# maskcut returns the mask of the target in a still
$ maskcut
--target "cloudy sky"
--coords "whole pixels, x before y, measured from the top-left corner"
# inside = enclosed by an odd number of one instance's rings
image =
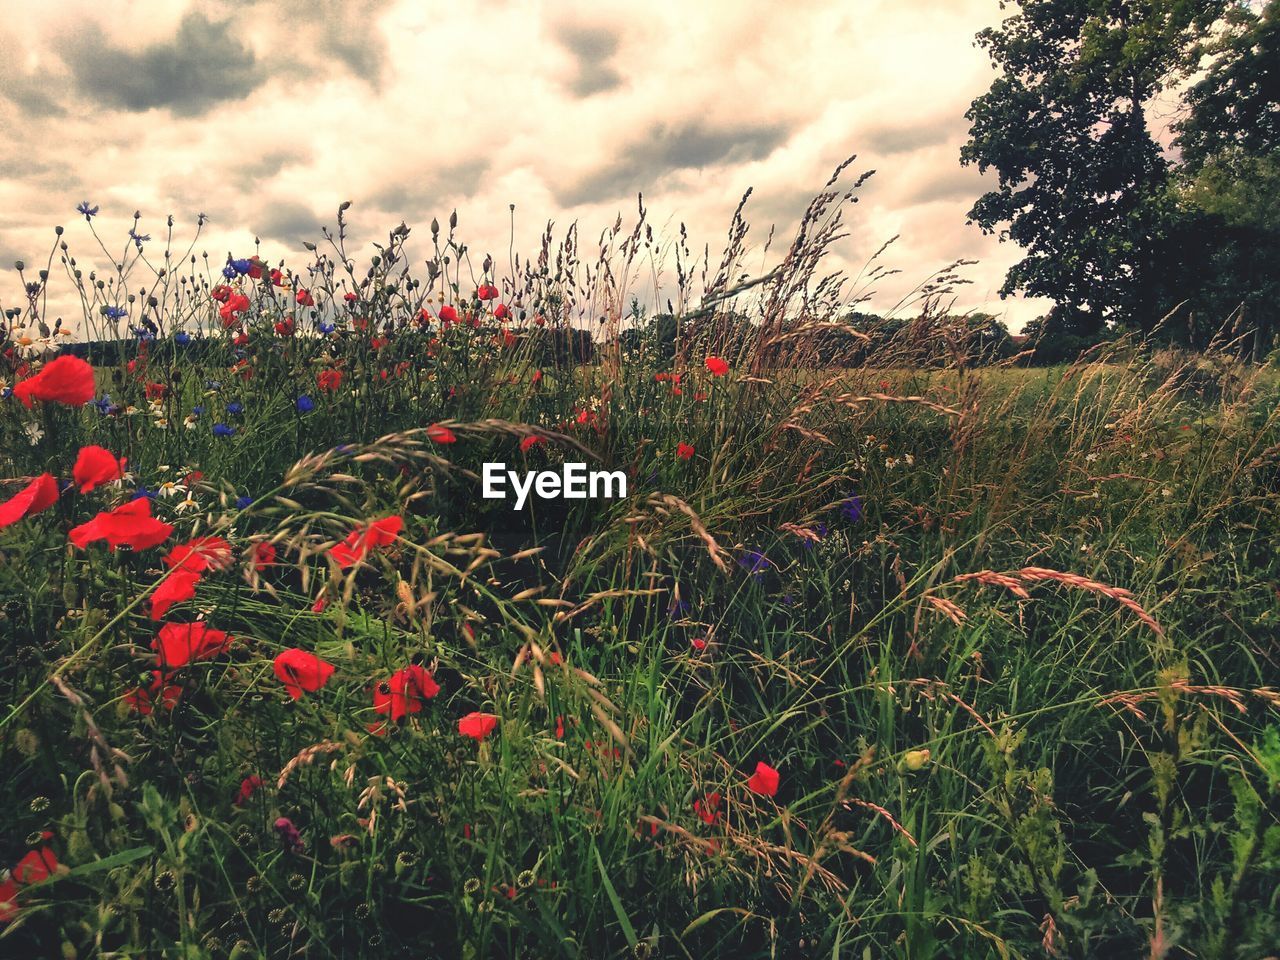
[[[977,259],[957,306],[997,311],[1016,329],[1046,309],[1044,301],[999,300],[996,292],[1018,249],[995,242],[964,219],[984,180],[958,163],[968,103],[991,83],[992,71],[973,34],[1000,19],[998,0],[721,0],[606,3],[398,0],[238,0],[63,0],[49,4],[0,0],[0,301],[18,305],[14,259],[43,265],[59,223],[81,263],[93,263],[96,245],[73,207],[85,198],[101,208],[97,229],[119,249],[138,209],[144,231],[158,237],[172,212],[179,237],[189,237],[198,211],[210,216],[198,247],[218,259],[251,254],[255,234],[267,259],[302,260],[301,248],[347,199],[355,237],[376,241],[403,219],[425,240],[430,220],[458,209],[460,238],[505,266],[513,202],[516,250],[533,253],[549,219],[558,238],[577,219],[586,252],[620,212],[629,225],[642,190],[656,234],[670,239],[683,221],[698,249],[722,250],[730,216],[747,186],[756,188],[746,211],[758,253],[772,223],[778,234],[765,266],[775,264],[809,200],[840,161],[857,152],[850,174],[874,168],[830,265],[855,273],[887,239],[901,235],[885,257],[903,273],[882,283],[874,305],[884,309],[938,268],[960,257]]]

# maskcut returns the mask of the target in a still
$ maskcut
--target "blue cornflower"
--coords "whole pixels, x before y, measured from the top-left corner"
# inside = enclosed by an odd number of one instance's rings
[[[741,552],[736,562],[757,581],[762,580],[765,572],[773,565],[760,551],[746,549]]]
[[[148,342],[153,341],[155,337],[154,332],[144,327],[130,327],[131,330],[140,342]]]
[[[155,499],[158,491],[150,490],[144,486],[139,486],[135,491],[131,497],[131,500],[135,500],[144,498]]]
[[[236,274],[241,275],[246,275],[250,272],[251,266],[250,260],[246,259],[234,259],[229,261],[229,265],[233,268]]]
[[[314,401],[307,395],[300,395],[296,402],[296,406],[299,412],[304,413],[311,412],[314,408]]]
[[[92,405],[96,407],[100,414],[107,414],[112,406],[112,401],[109,395],[104,393],[101,398],[92,401]]]
[[[217,391],[221,390],[222,386],[220,382],[212,380],[206,380],[206,390]]]
[[[819,522],[811,528],[818,537],[819,541],[825,539],[829,532],[828,525],[824,522]],[[816,547],[817,542],[808,538],[804,538],[802,542],[804,549],[811,550]]]
[[[203,415],[205,411],[205,407],[202,405],[195,405],[192,409],[192,413],[197,416]]]
[[[89,201],[85,200],[75,207],[77,212],[83,214],[88,221],[99,212],[99,206],[91,206]]]
[[[114,320],[119,320],[127,315],[127,310],[123,307],[107,305],[102,308],[103,315],[109,319]]]
[[[191,341],[191,337],[186,331],[180,331],[174,335],[175,343],[179,346],[186,347]]]
[[[229,280],[233,279],[238,275],[235,269],[229,262],[221,271],[223,277]]]
[[[355,444],[346,443],[348,444],[341,444],[333,448],[334,452],[339,455],[344,455],[353,451],[356,449]]]
[[[228,403],[226,409],[228,414],[234,416],[240,416],[243,412],[243,405],[239,402],[233,401]]]
[[[142,250],[143,243],[151,240],[151,236],[148,234],[139,234],[134,230],[130,228],[129,233],[130,238],[134,241],[139,251]]]
[[[336,327],[333,323],[322,321],[318,323],[318,329],[320,333],[326,335],[332,333]]]
[[[840,511],[842,517],[852,523],[858,522],[863,517],[863,503],[861,497],[855,494],[840,502]]]
[[[227,438],[234,436],[236,432],[235,428],[231,427],[224,423],[218,423],[213,426],[213,432],[215,436]]]
[[[667,614],[670,619],[680,619],[687,615],[691,609],[691,605],[686,601],[682,599],[673,599],[668,608]]]
[[[253,498],[248,496],[241,496],[236,498],[235,504],[237,508],[242,510],[248,508],[253,502]]]

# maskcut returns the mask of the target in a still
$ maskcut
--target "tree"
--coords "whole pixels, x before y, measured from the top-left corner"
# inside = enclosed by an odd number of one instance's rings
[[[1184,98],[1188,113],[1175,127],[1182,162],[1174,188],[1182,218],[1178,242],[1172,245],[1177,257],[1177,276],[1198,278],[1194,290],[1186,293],[1194,342],[1215,334],[1223,318],[1233,317],[1232,334],[1251,333],[1242,346],[1255,357],[1267,351],[1280,324],[1280,0],[1271,0],[1260,13],[1246,7],[1231,9],[1224,29],[1204,45],[1208,66]]]
[[[987,93],[975,99],[965,117],[971,122],[970,138],[962,150],[961,163],[998,173],[997,186],[976,201],[968,216],[984,230],[1024,246],[1027,255],[1009,270],[1000,295],[1018,292],[1054,298],[1078,335],[1093,335],[1110,323],[1151,323],[1157,317],[1161,283],[1160,238],[1167,236],[1177,209],[1169,189],[1168,162],[1146,125],[1149,101],[1191,67],[1200,40],[1221,17],[1233,0],[1017,0],[1017,12],[977,37],[1000,72]]]

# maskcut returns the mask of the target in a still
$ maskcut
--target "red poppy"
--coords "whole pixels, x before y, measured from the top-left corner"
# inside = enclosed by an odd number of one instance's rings
[[[780,776],[776,769],[761,761],[757,765],[755,772],[747,781],[747,787],[752,791],[758,794],[769,797],[775,796],[779,786]]]
[[[437,443],[444,444],[456,443],[457,439],[456,435],[449,429],[438,424],[433,424],[427,428],[427,434],[428,438]]]
[[[252,775],[243,779],[240,785],[237,796],[234,802],[235,806],[240,807],[247,803],[254,793],[263,786],[263,782],[260,776],[256,775]]]
[[[447,305],[439,308],[439,318],[443,324],[447,325],[451,324],[455,324],[459,322],[459,318],[456,309],[452,306]]]
[[[151,619],[158,620],[164,617],[172,605],[192,599],[195,595],[195,588],[201,577],[200,573],[184,569],[179,569],[170,573],[157,587],[150,597],[151,607]]]
[[[481,300],[488,300],[495,299],[499,296],[499,292],[495,285],[487,284],[481,284],[477,291],[477,297]]]
[[[225,328],[231,327],[238,318],[238,314],[248,309],[250,303],[249,299],[245,294],[236,292],[230,295],[220,308],[218,312]]]
[[[690,643],[693,649],[700,652],[706,648],[707,644],[706,638],[698,637],[691,639]]]
[[[211,569],[223,569],[230,565],[232,557],[232,549],[230,543],[220,536],[205,536],[192,539],[171,549],[162,559],[168,567],[199,574]]]
[[[420,712],[423,708],[423,702],[436,696],[440,689],[429,670],[419,665],[411,665],[395,672],[388,680],[381,683],[374,690],[373,699],[375,712],[389,715],[392,722],[398,722],[408,714]]]
[[[225,651],[233,638],[222,631],[210,629],[204,621],[186,624],[168,623],[162,627],[151,645],[158,655],[158,665],[163,669],[170,670],[187,665],[200,658],[211,658]]]
[[[512,313],[505,303],[500,303],[495,307],[494,312],[495,319],[501,321],[509,319]]]
[[[232,288],[224,284],[219,284],[212,289],[211,294],[212,299],[220,303],[225,302],[232,294]]]
[[[372,548],[393,544],[403,527],[403,521],[401,517],[393,515],[352,531],[344,541],[331,548],[330,554],[342,569],[347,569],[363,559]]]
[[[45,473],[35,478],[25,487],[11,498],[0,504],[0,528],[6,527],[18,521],[48,508],[58,499],[57,483],[51,474]]]
[[[470,737],[478,741],[485,739],[495,728],[499,719],[496,715],[478,712],[471,712],[459,720],[458,725],[459,734]]]
[[[540,443],[544,442],[544,438],[536,435],[531,435],[523,438],[520,443],[520,450],[527,453],[534,446]]]
[[[291,316],[282,321],[279,321],[274,324],[274,329],[277,334],[283,337],[288,337],[293,335],[295,331],[295,322]]]
[[[45,846],[29,852],[21,859],[11,872],[9,878],[0,883],[0,923],[9,923],[18,916],[19,910],[16,901],[20,888],[44,881],[58,869],[59,863],[52,849]],[[46,832],[46,839],[53,835]]]
[[[536,384],[540,382],[543,377],[543,372],[539,369],[534,371],[531,377],[531,383]]]
[[[117,458],[102,446],[90,445],[80,449],[73,470],[73,476],[81,493],[87,493],[101,485],[120,479],[123,473],[125,458]]]
[[[695,450],[693,446],[683,442],[680,442],[677,447],[677,456],[681,459],[686,461],[690,459],[694,456]]]
[[[389,338],[378,336],[371,338],[371,347],[376,351],[386,346],[389,342]]]
[[[430,324],[431,317],[427,309],[425,307],[420,309],[415,316],[416,322],[419,327],[424,327]]]
[[[277,556],[277,552],[273,544],[263,541],[255,545],[253,553],[253,560],[255,571],[259,573],[265,572],[267,568],[275,564]]]
[[[53,402],[74,406],[82,406],[94,396],[94,370],[90,364],[76,356],[62,355],[46,363],[36,375],[16,383],[11,393],[30,409],[33,400]]]
[[[172,533],[173,526],[151,517],[150,499],[141,496],[112,510],[98,513],[92,521],[73,527],[69,533],[70,542],[83,549],[96,540],[105,539],[111,551],[123,544],[137,550],[147,549],[163,543]]]
[[[282,286],[284,283],[284,276],[280,269],[271,269],[269,274],[272,284],[276,286]]]
[[[169,710],[173,709],[181,698],[182,688],[175,684],[168,683],[164,674],[158,670],[152,670],[152,682],[145,687],[138,687],[126,692],[123,698],[124,702],[142,716],[150,716],[157,705]]]
[[[308,290],[304,289],[299,289],[296,294],[295,299],[298,304],[306,306],[314,306],[314,299]]]
[[[721,358],[713,356],[708,356],[705,362],[706,368],[713,376],[718,377],[725,375],[729,370],[729,366],[728,362]]]
[[[320,371],[317,375],[317,384],[320,390],[335,391],[340,387],[342,379],[342,371],[335,369],[326,369]]]
[[[147,400],[152,400],[161,399],[168,393],[168,388],[165,384],[157,382],[149,382],[145,385],[144,392]]]
[[[705,824],[714,825],[719,821],[721,815],[719,808],[722,798],[720,792],[710,792],[704,797],[694,802],[694,811]]]
[[[289,648],[275,657],[273,667],[276,676],[285,686],[291,698],[295,700],[300,699],[304,692],[315,692],[326,684],[334,672],[335,667],[315,655],[298,648]]]
[[[354,303],[358,299],[358,295],[353,292],[348,292],[344,294],[344,300],[349,303]]]
[[[255,257],[250,259],[249,277],[252,279],[261,279],[266,263]]]

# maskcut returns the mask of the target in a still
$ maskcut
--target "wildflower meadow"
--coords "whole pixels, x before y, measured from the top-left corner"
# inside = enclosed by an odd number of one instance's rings
[[[679,301],[660,319],[626,296],[659,250],[643,209],[588,251],[573,228],[507,267],[473,260],[456,223],[396,228],[364,263],[346,248],[346,205],[306,263],[266,262],[252,249],[202,257],[198,231],[99,236],[96,205],[81,205],[76,237],[115,246],[108,272],[85,270],[61,227],[45,262],[20,267],[26,300],[7,305],[0,418],[0,837],[0,955],[12,957],[1267,957],[1280,943],[1280,513],[1280,385],[1273,362],[1248,363],[1226,350],[1192,354],[1121,336],[1062,366],[1025,367],[1026,354],[990,357],[981,332],[943,309],[954,276],[944,271],[918,287],[908,331],[850,322],[847,289],[821,272],[850,200],[831,180],[769,273],[745,277],[746,217],[739,208],[720,264],[675,244]],[[482,497],[485,463],[521,476],[581,464],[625,478],[626,495]],[[84,337],[49,327],[42,304],[59,284],[83,304]],[[402,252],[411,231],[428,232],[434,256],[415,267]]]

